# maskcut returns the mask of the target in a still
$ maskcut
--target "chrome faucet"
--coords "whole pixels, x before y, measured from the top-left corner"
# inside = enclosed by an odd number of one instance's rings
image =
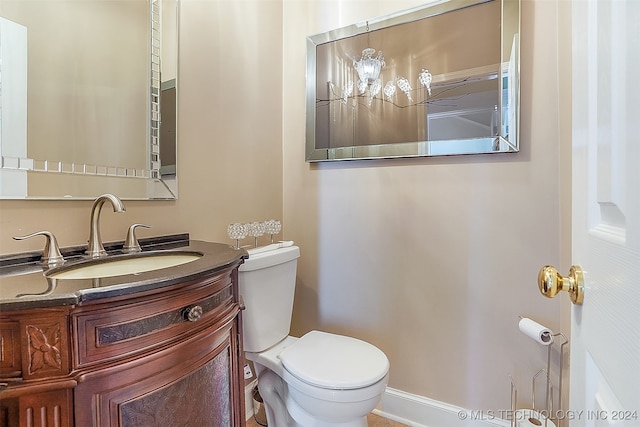
[[[125,207],[122,201],[117,197],[111,194],[105,194],[98,197],[94,202],[91,211],[91,225],[88,246],[86,256],[92,258],[97,258],[106,256],[107,254],[104,248],[101,240],[99,222],[102,205],[107,201],[111,202],[114,212],[119,213],[125,211]]]
[[[60,251],[59,246],[55,237],[50,231],[40,231],[23,236],[14,236],[13,239],[18,240],[22,240],[41,235],[46,236],[46,241],[41,259],[41,263],[51,268],[63,264],[65,261]]]

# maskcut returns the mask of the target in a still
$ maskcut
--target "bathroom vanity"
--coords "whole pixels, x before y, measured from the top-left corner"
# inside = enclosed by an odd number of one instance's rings
[[[244,426],[243,362],[240,312],[243,308],[238,293],[237,272],[247,253],[226,245],[188,240],[188,234],[169,238],[140,240],[144,251],[137,255],[143,257],[153,254],[189,253],[198,255],[191,261],[175,266],[137,273],[103,277],[53,279],[55,271],[66,272],[87,261],[80,261],[80,249],[63,251],[67,261],[64,265],[50,269],[40,266],[37,254],[0,257],[0,426],[140,426],[161,425]],[[106,248],[110,254],[118,251],[118,244]],[[112,258],[90,261],[95,264],[110,262]],[[112,257],[135,258],[125,254]]]

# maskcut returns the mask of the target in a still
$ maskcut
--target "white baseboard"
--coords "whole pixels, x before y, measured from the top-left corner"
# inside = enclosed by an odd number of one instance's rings
[[[493,417],[491,413],[486,414],[479,411],[473,411],[453,405],[387,387],[378,408],[372,411],[378,415],[414,427],[510,427],[509,421]]]
[[[378,408],[373,411],[377,415],[414,427],[510,427],[509,421],[497,418],[479,411],[473,411],[446,403],[387,387]],[[254,414],[252,391],[257,383],[257,378],[245,387],[245,419],[250,419]]]

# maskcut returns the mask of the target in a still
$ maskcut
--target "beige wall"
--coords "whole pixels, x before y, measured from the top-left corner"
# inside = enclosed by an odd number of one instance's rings
[[[114,214],[105,206],[102,216],[102,236],[105,241],[123,240],[128,226],[137,221],[155,226],[152,230],[138,230],[139,237],[189,231],[193,238],[225,242],[230,242],[226,234],[226,225],[237,220],[243,222],[282,217],[282,138],[281,99],[282,95],[281,42],[282,37],[281,6],[280,2],[248,1],[211,1],[183,0],[181,11],[179,78],[179,146],[178,151],[179,201],[127,201],[125,214]],[[28,250],[41,250],[44,243],[42,238],[18,242],[10,237],[44,229],[54,232],[62,246],[85,244],[88,238],[90,201],[0,201],[0,254],[13,253]]]
[[[567,172],[559,166],[568,159],[566,144],[561,146],[556,55],[556,2],[523,0],[522,59],[522,152],[510,155],[415,159],[310,165],[304,162],[305,36],[423,3],[419,0],[393,1],[243,1],[183,0],[181,33],[179,151],[180,200],[173,202],[128,202],[126,215],[102,214],[104,240],[121,240],[128,224],[141,221],[156,226],[148,235],[187,231],[195,238],[226,242],[227,223],[283,217],[284,235],[302,247],[292,333],[300,334],[315,327],[356,336],[380,346],[391,359],[391,387],[471,409],[506,409],[509,402],[508,374],[518,381],[522,400],[528,399],[529,379],[546,362],[543,350],[517,331],[518,315],[529,316],[557,330],[566,331],[567,299],[546,300],[536,291],[536,271],[547,262],[568,270]],[[41,241],[13,242],[11,236],[41,229],[54,231],[63,245],[81,244],[87,239],[90,202],[2,201],[0,219],[0,253],[42,248]]]
[[[537,270],[545,264],[563,264],[568,257],[568,234],[560,218],[566,187],[559,168],[561,151],[556,54],[556,2],[524,0],[522,8],[522,111],[521,150],[519,154],[314,164],[304,164],[305,36],[421,4],[423,0],[386,2],[318,1],[284,2],[284,86],[283,90],[284,216],[288,236],[301,246],[293,332],[298,335],[315,328],[357,336],[380,346],[391,360],[390,387],[472,409],[509,409],[509,374],[513,375],[520,389],[521,403],[530,403],[530,378],[546,364],[546,351],[518,331],[518,315],[529,316],[555,330],[568,332],[566,323],[567,299],[545,300],[536,288]]]

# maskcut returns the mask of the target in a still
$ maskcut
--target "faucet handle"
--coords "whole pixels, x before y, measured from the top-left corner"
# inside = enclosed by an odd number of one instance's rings
[[[135,234],[135,230],[137,227],[148,228],[152,228],[151,226],[143,224],[134,224],[129,227],[126,238],[123,248],[123,253],[136,253],[141,251],[140,245]]]
[[[63,264],[65,261],[62,255],[61,255],[57,241],[55,237],[51,232],[47,231],[40,231],[28,235],[22,236],[14,236],[13,239],[18,240],[22,240],[41,235],[46,237],[46,240],[41,261],[42,263],[48,265],[46,266],[52,267]]]

